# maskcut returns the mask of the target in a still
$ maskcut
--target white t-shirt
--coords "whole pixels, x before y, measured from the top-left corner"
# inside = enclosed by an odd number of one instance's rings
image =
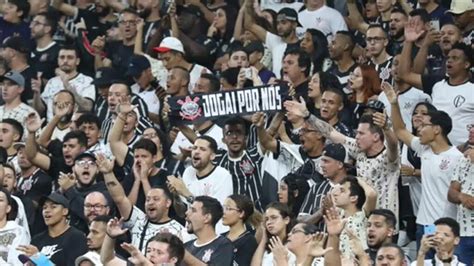
[[[196,174],[196,169],[193,167],[189,167],[185,169],[182,179],[189,191],[195,196],[209,196],[215,198],[222,204],[224,204],[224,200],[230,195],[233,194],[233,188],[232,177],[230,173],[224,168],[219,166],[215,166],[215,168],[205,177],[198,178]]]
[[[0,243],[0,262],[4,261],[9,263],[5,265],[24,265],[19,261],[18,256],[22,253],[16,250],[19,245],[26,245],[30,244],[30,235],[26,232],[25,228],[19,225],[14,221],[7,221],[6,225],[2,228],[0,228],[0,239],[2,240]]]
[[[282,62],[284,54],[285,51],[287,47],[287,43],[285,43],[281,37],[272,33],[268,32],[267,31],[266,36],[265,45],[268,47],[272,54],[272,70],[278,79],[279,78],[281,77],[280,72],[282,68]]]
[[[188,149],[192,147],[194,145],[180,132],[179,132],[172,145],[170,149],[172,153],[177,154],[181,154],[180,146],[182,148]],[[217,143],[218,147],[218,149],[222,149],[227,150],[227,146],[222,142],[223,136],[223,132],[222,128],[215,124],[212,127],[206,131],[203,135],[209,136],[213,138]],[[185,167],[191,166],[190,165],[190,160],[186,160],[185,163]],[[201,136],[200,132],[196,132],[197,136]]]
[[[457,162],[463,155],[456,147],[452,146],[450,149],[439,154],[435,154],[429,146],[421,144],[419,137],[414,137],[410,146],[421,158],[422,192],[416,223],[423,225],[433,224],[435,220],[444,217],[456,218],[456,206],[447,200],[448,191],[451,179]]]
[[[323,6],[318,9],[313,11],[309,11],[306,9],[298,13],[298,17],[300,24],[303,26],[304,30],[311,28],[317,29],[324,33],[326,36],[330,35],[334,36],[339,31],[347,31],[348,29],[343,17],[339,11],[327,6]]]
[[[141,92],[138,92],[137,95],[143,99],[147,106],[149,112],[159,115],[160,113],[160,101],[154,89],[150,90],[144,91]]]
[[[357,174],[372,186],[377,193],[377,208],[381,208],[388,209],[394,212],[398,218],[399,209],[398,188],[398,182],[400,170],[400,157],[398,157],[396,161],[390,163],[388,156],[388,151],[385,147],[377,156],[368,157],[366,153],[360,151],[356,143],[355,139],[347,137],[346,136],[344,144],[349,156],[356,159],[356,164]]]
[[[411,131],[412,127],[411,118],[416,105],[421,102],[431,102],[431,97],[427,94],[417,89],[413,88],[409,88],[409,89],[399,94],[398,99],[402,118],[408,130]],[[390,118],[391,114],[391,105],[388,100],[384,92],[381,92],[379,96],[378,95],[378,100],[382,102],[385,106],[387,114]]]
[[[409,185],[410,197],[414,213],[415,215],[418,211],[421,198],[422,188],[421,181],[419,177],[413,176],[402,176],[402,185]],[[401,155],[401,163],[402,165],[406,165],[410,167],[414,167],[408,159],[408,149],[407,145],[403,145]]]
[[[56,93],[64,89],[64,85],[59,76],[57,76],[50,79],[47,83],[42,94],[41,93],[41,98],[45,103],[47,110],[47,122],[51,121],[53,114],[53,99]],[[95,101],[96,92],[95,90],[95,86],[91,84],[94,79],[90,77],[79,73],[77,76],[70,80],[69,79],[69,84],[74,88],[75,88],[78,94],[83,97],[88,98],[93,101]]]
[[[184,242],[188,241],[191,238],[184,227],[181,224],[174,220],[169,220],[171,221],[165,223],[159,224],[149,221],[147,215],[137,207],[133,206],[130,217],[124,224],[125,227],[129,228],[132,240],[131,244],[140,249],[140,242],[142,242],[142,246],[141,250],[144,255],[146,251],[146,245],[149,239],[161,232],[166,232],[171,233],[177,236]]]
[[[453,255],[453,259],[449,265],[454,266],[466,266],[466,264],[459,262],[457,256],[455,255]],[[439,259],[435,255],[435,266],[444,266],[445,264]],[[433,263],[431,259],[429,260],[424,260],[424,266],[433,266]],[[416,260],[411,263],[411,266],[415,266],[417,265],[417,261]]]
[[[455,168],[453,177],[452,177],[451,181],[457,181],[461,186],[461,192],[469,195],[474,196],[474,162],[471,162],[469,158],[462,157]],[[460,225],[460,235],[463,237],[474,237],[474,211],[464,207],[460,204],[458,207],[457,216],[457,220]]]
[[[468,132],[465,127],[470,124],[474,124],[474,83],[469,81],[461,85],[455,86],[450,85],[446,79],[438,82],[433,86],[431,96],[433,100],[433,105],[438,109],[447,112],[452,120],[452,130],[448,136],[454,146],[460,145],[466,141],[468,137]]]

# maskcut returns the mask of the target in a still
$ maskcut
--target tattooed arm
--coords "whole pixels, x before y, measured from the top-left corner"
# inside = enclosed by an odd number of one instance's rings
[[[333,143],[339,143],[343,144],[346,138],[346,136],[340,133],[334,129],[331,125],[324,121],[318,118],[314,115],[310,114],[306,107],[306,104],[303,98],[301,97],[299,102],[297,101],[285,101],[284,105],[288,113],[290,113],[296,116],[305,117],[309,117],[305,120],[309,125],[320,131],[323,136],[330,139]]]
[[[127,220],[130,216],[133,206],[132,202],[128,199],[125,193],[124,189],[121,184],[117,179],[113,171],[113,159],[111,160],[107,159],[104,154],[96,154],[96,162],[99,170],[103,175],[104,179],[107,189],[110,194],[120,213],[121,217]]]

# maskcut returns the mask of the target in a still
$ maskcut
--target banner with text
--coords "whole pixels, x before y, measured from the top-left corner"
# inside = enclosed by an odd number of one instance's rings
[[[185,123],[189,123],[226,116],[251,114],[257,112],[272,112],[282,110],[284,101],[288,98],[288,86],[284,85],[269,85],[229,91],[222,91],[206,94],[196,94],[183,97],[172,97],[168,100],[171,110],[169,115],[170,119],[173,124]]]

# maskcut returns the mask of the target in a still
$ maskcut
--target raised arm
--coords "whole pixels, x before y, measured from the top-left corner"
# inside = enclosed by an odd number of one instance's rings
[[[128,151],[128,146],[122,142],[121,138],[126,119],[128,113],[133,112],[134,107],[130,104],[130,100],[127,95],[127,98],[122,99],[120,104],[117,107],[117,112],[118,114],[113,126],[109,133],[108,139],[111,149],[112,153],[115,157],[116,163],[117,161],[118,166],[123,166],[125,161],[126,156]]]
[[[72,5],[64,3],[62,0],[52,0],[50,5],[65,15],[71,17],[76,17],[78,13],[78,8]]]
[[[257,36],[258,39],[264,43],[265,43],[266,39],[267,31],[262,27],[255,23],[254,19],[252,17],[248,12],[247,9],[244,14],[244,29],[248,30]]]
[[[53,106],[54,110],[54,115],[50,122],[44,127],[37,141],[38,144],[46,148],[49,144],[54,130],[60,121],[62,117],[66,116],[71,109],[74,108],[70,103],[62,102],[58,102]]]
[[[143,41],[142,43],[143,38],[144,20],[140,18],[138,20],[136,28],[137,28],[137,33],[135,38],[134,49],[134,54],[141,55],[143,55],[144,52],[143,47]]]
[[[394,90],[392,86],[386,82],[383,82],[381,86],[387,98],[391,105],[391,116],[393,124],[393,128],[396,135],[405,145],[410,146],[414,136],[411,132],[407,130],[402,118],[398,101],[398,97]]]
[[[440,32],[435,30],[436,29],[430,29],[430,30],[426,35],[422,43],[422,45],[417,54],[413,62],[413,72],[420,75],[424,73],[425,68],[427,60],[429,53],[429,48],[434,44],[439,42],[441,36]]]
[[[207,8],[207,7],[202,1],[198,0],[186,0],[187,3],[193,5],[197,6],[201,12],[202,12],[207,23],[212,24],[214,20],[215,14]]]
[[[120,213],[120,215],[126,219],[129,219],[133,206],[131,202],[127,197],[123,188],[115,176],[113,172],[113,159],[111,160],[107,159],[104,154],[100,153],[96,155],[96,160],[99,171],[103,174],[104,179],[107,189],[110,194]]]
[[[417,74],[412,71],[412,61],[411,56],[412,50],[414,43],[424,32],[420,27],[421,22],[411,17],[405,27],[404,33],[405,39],[402,51],[400,56],[399,63],[398,72],[399,70],[398,76],[404,81],[412,86],[418,88],[422,88],[421,75]]]
[[[37,77],[31,79],[31,85],[33,92],[33,106],[32,106],[39,114],[44,115],[46,111],[46,107],[42,99],[41,98],[41,89],[43,82],[41,73],[38,73]]]
[[[51,160],[48,156],[43,154],[38,151],[36,140],[36,133],[40,128],[43,121],[39,118],[38,114],[34,113],[30,113],[26,120],[26,126],[28,131],[27,142],[26,140],[25,151],[26,155],[29,161],[40,168],[44,170],[49,170],[51,162]]]
[[[243,25],[245,9],[245,4],[243,4],[238,13],[235,24],[233,36],[235,40],[239,40],[240,42],[240,39],[243,34],[244,30]]]
[[[367,216],[376,208],[377,200],[377,193],[374,188],[373,188],[362,179],[363,178],[357,177],[359,185],[363,188],[364,191],[366,196],[366,200],[363,206],[363,209],[366,216]]]
[[[315,128],[320,131],[323,136],[330,139],[334,143],[341,143],[341,144],[345,142],[346,136],[342,134],[337,131],[329,124],[313,115],[307,110],[305,101],[301,96],[299,102],[295,100],[291,101],[287,101],[283,104],[288,112],[296,116],[302,117],[306,119],[306,122]]]
[[[269,134],[267,132],[265,129],[265,114],[260,112],[252,115],[252,122],[256,127],[257,129],[258,139],[262,148],[265,150],[270,151],[273,153],[277,153],[277,140]]]
[[[399,143],[397,137],[391,128],[390,122],[389,124],[388,122],[388,118],[386,114],[385,109],[383,114],[378,112],[373,114],[374,124],[379,127],[382,128],[387,145],[387,153],[389,162],[395,162],[398,160],[399,156]]]
[[[123,217],[120,221],[116,218],[112,218],[107,224],[106,233],[102,246],[100,250],[100,258],[103,265],[112,266],[125,266],[126,262],[115,257],[115,239],[121,235],[126,233],[127,229],[122,229],[123,221]]]
[[[355,0],[348,0],[347,2],[347,6],[349,14],[350,15],[346,18],[348,19],[353,23],[349,23],[354,26],[353,30],[357,30],[365,34],[369,26],[369,24],[365,22],[357,7],[356,2]]]

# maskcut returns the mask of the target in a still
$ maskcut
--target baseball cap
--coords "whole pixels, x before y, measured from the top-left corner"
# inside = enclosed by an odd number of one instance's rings
[[[25,80],[22,74],[16,71],[10,71],[3,76],[1,80],[3,81],[3,80],[7,79],[13,82],[21,87],[24,87],[25,83]]]
[[[28,46],[27,45],[28,42],[24,40],[19,36],[13,36],[5,39],[2,45],[2,48],[10,48],[23,54],[24,54],[28,55],[30,52],[30,50]]]
[[[298,20],[298,16],[297,12],[294,9],[286,7],[280,10],[277,15],[277,21],[286,20],[294,22],[296,22],[299,27],[302,27]]]
[[[371,99],[373,100],[369,100],[367,104],[367,108],[369,108],[375,110],[377,112],[383,113],[385,107],[384,103],[378,100],[377,100]]]
[[[104,86],[108,86],[112,84],[115,81],[119,79],[119,76],[117,72],[114,68],[110,67],[101,67],[103,68],[98,68],[95,74],[95,78],[93,82],[93,85],[100,87]]]
[[[97,252],[91,251],[89,251],[83,255],[77,258],[76,257],[75,264],[77,266],[84,261],[88,261],[92,263],[92,265],[97,266],[102,265],[100,258],[100,256]]]
[[[33,263],[36,266],[54,266],[54,265],[44,254],[40,253],[37,253],[29,257],[23,254],[18,255],[18,259],[24,264],[28,263],[29,262]]]
[[[140,75],[143,71],[151,67],[150,63],[146,57],[142,55],[134,55],[130,58],[126,75],[129,76],[135,77]]]
[[[183,53],[184,55],[184,48],[182,42],[178,39],[174,37],[167,37],[165,38],[164,38],[158,47],[152,48],[156,51],[160,53],[163,53],[171,51],[171,50]]]
[[[57,192],[53,192],[49,196],[45,196],[41,199],[41,203],[40,206],[44,205],[44,203],[48,200],[61,205],[64,207],[69,209],[69,201],[61,194]]]
[[[84,152],[80,154],[76,157],[74,161],[78,161],[84,158],[90,158],[94,161],[96,161],[96,158],[94,154],[90,152]]]
[[[262,43],[263,42],[257,41],[252,41],[244,47],[244,49],[249,55],[254,52],[257,52],[264,53],[264,47]]]
[[[25,147],[25,143],[23,142],[16,142],[12,144],[14,145],[13,146],[15,150],[17,150],[23,147]]]
[[[345,163],[347,159],[346,156],[347,154],[345,149],[343,145],[342,144],[332,143],[327,145],[326,145],[323,151],[322,155],[325,156],[329,157],[340,162]]]
[[[471,0],[452,0],[451,4],[450,9],[446,11],[446,13],[450,13],[458,15],[465,13],[465,12],[470,10],[474,10],[474,2]]]

